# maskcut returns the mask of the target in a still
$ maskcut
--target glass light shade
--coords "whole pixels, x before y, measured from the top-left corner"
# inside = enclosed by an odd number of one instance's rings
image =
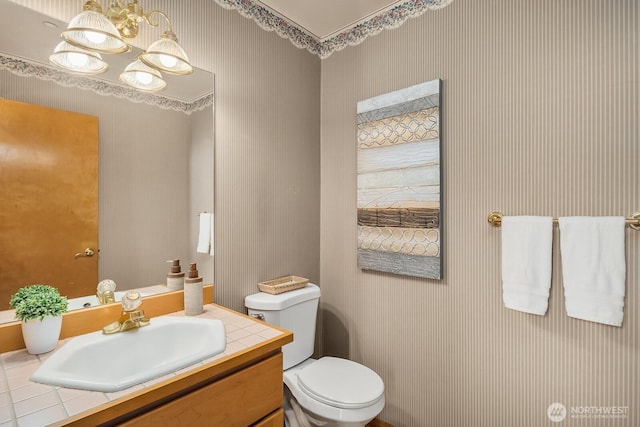
[[[151,44],[148,48],[139,58],[142,62],[149,66],[170,74],[181,75],[193,73],[193,67],[190,63],[184,50],[180,47],[178,43],[165,33],[160,39]]]
[[[121,53],[129,50],[131,48],[122,39],[114,24],[107,19],[102,13],[91,10],[86,10],[75,16],[70,22],[67,29],[61,34],[62,38],[70,44],[78,47],[97,52],[104,53]]]
[[[130,86],[143,91],[154,92],[161,90],[166,86],[166,82],[162,78],[161,72],[146,65],[139,60],[136,60],[127,66],[124,71],[120,76],[121,80]]]
[[[106,71],[109,67],[107,63],[103,61],[99,53],[85,50],[74,46],[62,40],[56,47],[53,54],[49,58],[51,63],[55,65],[76,73],[87,74],[98,74]]]

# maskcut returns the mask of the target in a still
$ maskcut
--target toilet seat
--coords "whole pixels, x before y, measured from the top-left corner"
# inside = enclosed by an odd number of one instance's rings
[[[380,377],[373,371],[367,367],[346,359],[331,357],[324,357],[299,372],[297,376],[301,390],[314,399],[325,404],[344,409],[357,409],[370,406],[379,400],[384,392],[384,384]]]
[[[360,408],[341,408],[334,404],[323,403],[316,397],[304,390],[299,379],[299,374],[326,358],[322,358],[318,360],[312,359],[308,359],[297,365],[288,369],[283,372],[283,379],[285,384],[299,404],[307,411],[329,420],[344,422],[362,423],[362,425],[371,420],[383,410],[385,404],[384,389],[383,384],[378,400],[372,403],[368,406],[364,406]],[[374,376],[379,378],[375,372],[371,371]],[[356,399],[344,399],[349,400],[353,403]],[[324,400],[339,400],[336,398]],[[325,371],[322,375],[329,375]],[[308,372],[313,372],[316,370],[312,370]]]

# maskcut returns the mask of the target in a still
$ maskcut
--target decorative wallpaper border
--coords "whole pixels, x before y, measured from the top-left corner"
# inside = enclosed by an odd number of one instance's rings
[[[25,77],[35,77],[42,80],[52,81],[60,86],[69,87],[75,87],[85,90],[90,90],[100,95],[126,99],[135,103],[143,103],[167,110],[172,110],[189,114],[213,105],[214,98],[212,93],[190,103],[169,98],[157,94],[145,93],[119,85],[82,76],[77,76],[39,63],[12,57],[0,52],[0,70],[6,70],[14,74]]]
[[[242,15],[253,20],[264,29],[268,31],[274,31],[283,38],[288,38],[295,46],[306,49],[310,52],[317,55],[322,59],[329,57],[334,52],[339,51],[349,46],[354,46],[361,43],[369,36],[377,34],[386,29],[396,28],[403,24],[408,18],[417,17],[429,10],[435,10],[443,8],[450,4],[454,0],[409,0],[356,25],[337,35],[322,41],[302,30],[266,8],[257,4],[252,0],[214,0],[221,6],[228,9],[235,9]]]

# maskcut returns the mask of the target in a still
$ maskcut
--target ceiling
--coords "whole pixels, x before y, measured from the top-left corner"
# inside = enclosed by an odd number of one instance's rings
[[[410,18],[419,16],[428,11],[434,11],[448,6],[454,0],[213,0],[223,7],[236,10],[242,15],[255,21],[263,28],[277,33],[282,37],[287,38],[296,46],[307,50],[323,59],[329,57],[332,53],[363,42],[366,38],[387,29],[397,28]]]
[[[406,0],[270,0],[255,0],[255,2],[267,8],[286,19],[299,28],[312,35],[321,42],[359,23],[388,10]]]

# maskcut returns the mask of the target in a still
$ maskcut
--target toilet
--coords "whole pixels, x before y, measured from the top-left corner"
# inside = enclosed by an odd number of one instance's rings
[[[291,427],[323,426],[328,427],[359,427],[364,426],[381,412],[385,403],[383,381],[374,371],[360,364],[343,358],[325,357],[316,360],[311,358],[314,348],[317,312],[320,295],[320,288],[312,283],[303,288],[274,295],[261,292],[247,296],[244,301],[250,315],[293,332],[295,340],[283,347],[283,376],[285,387],[284,395],[285,425]]]

